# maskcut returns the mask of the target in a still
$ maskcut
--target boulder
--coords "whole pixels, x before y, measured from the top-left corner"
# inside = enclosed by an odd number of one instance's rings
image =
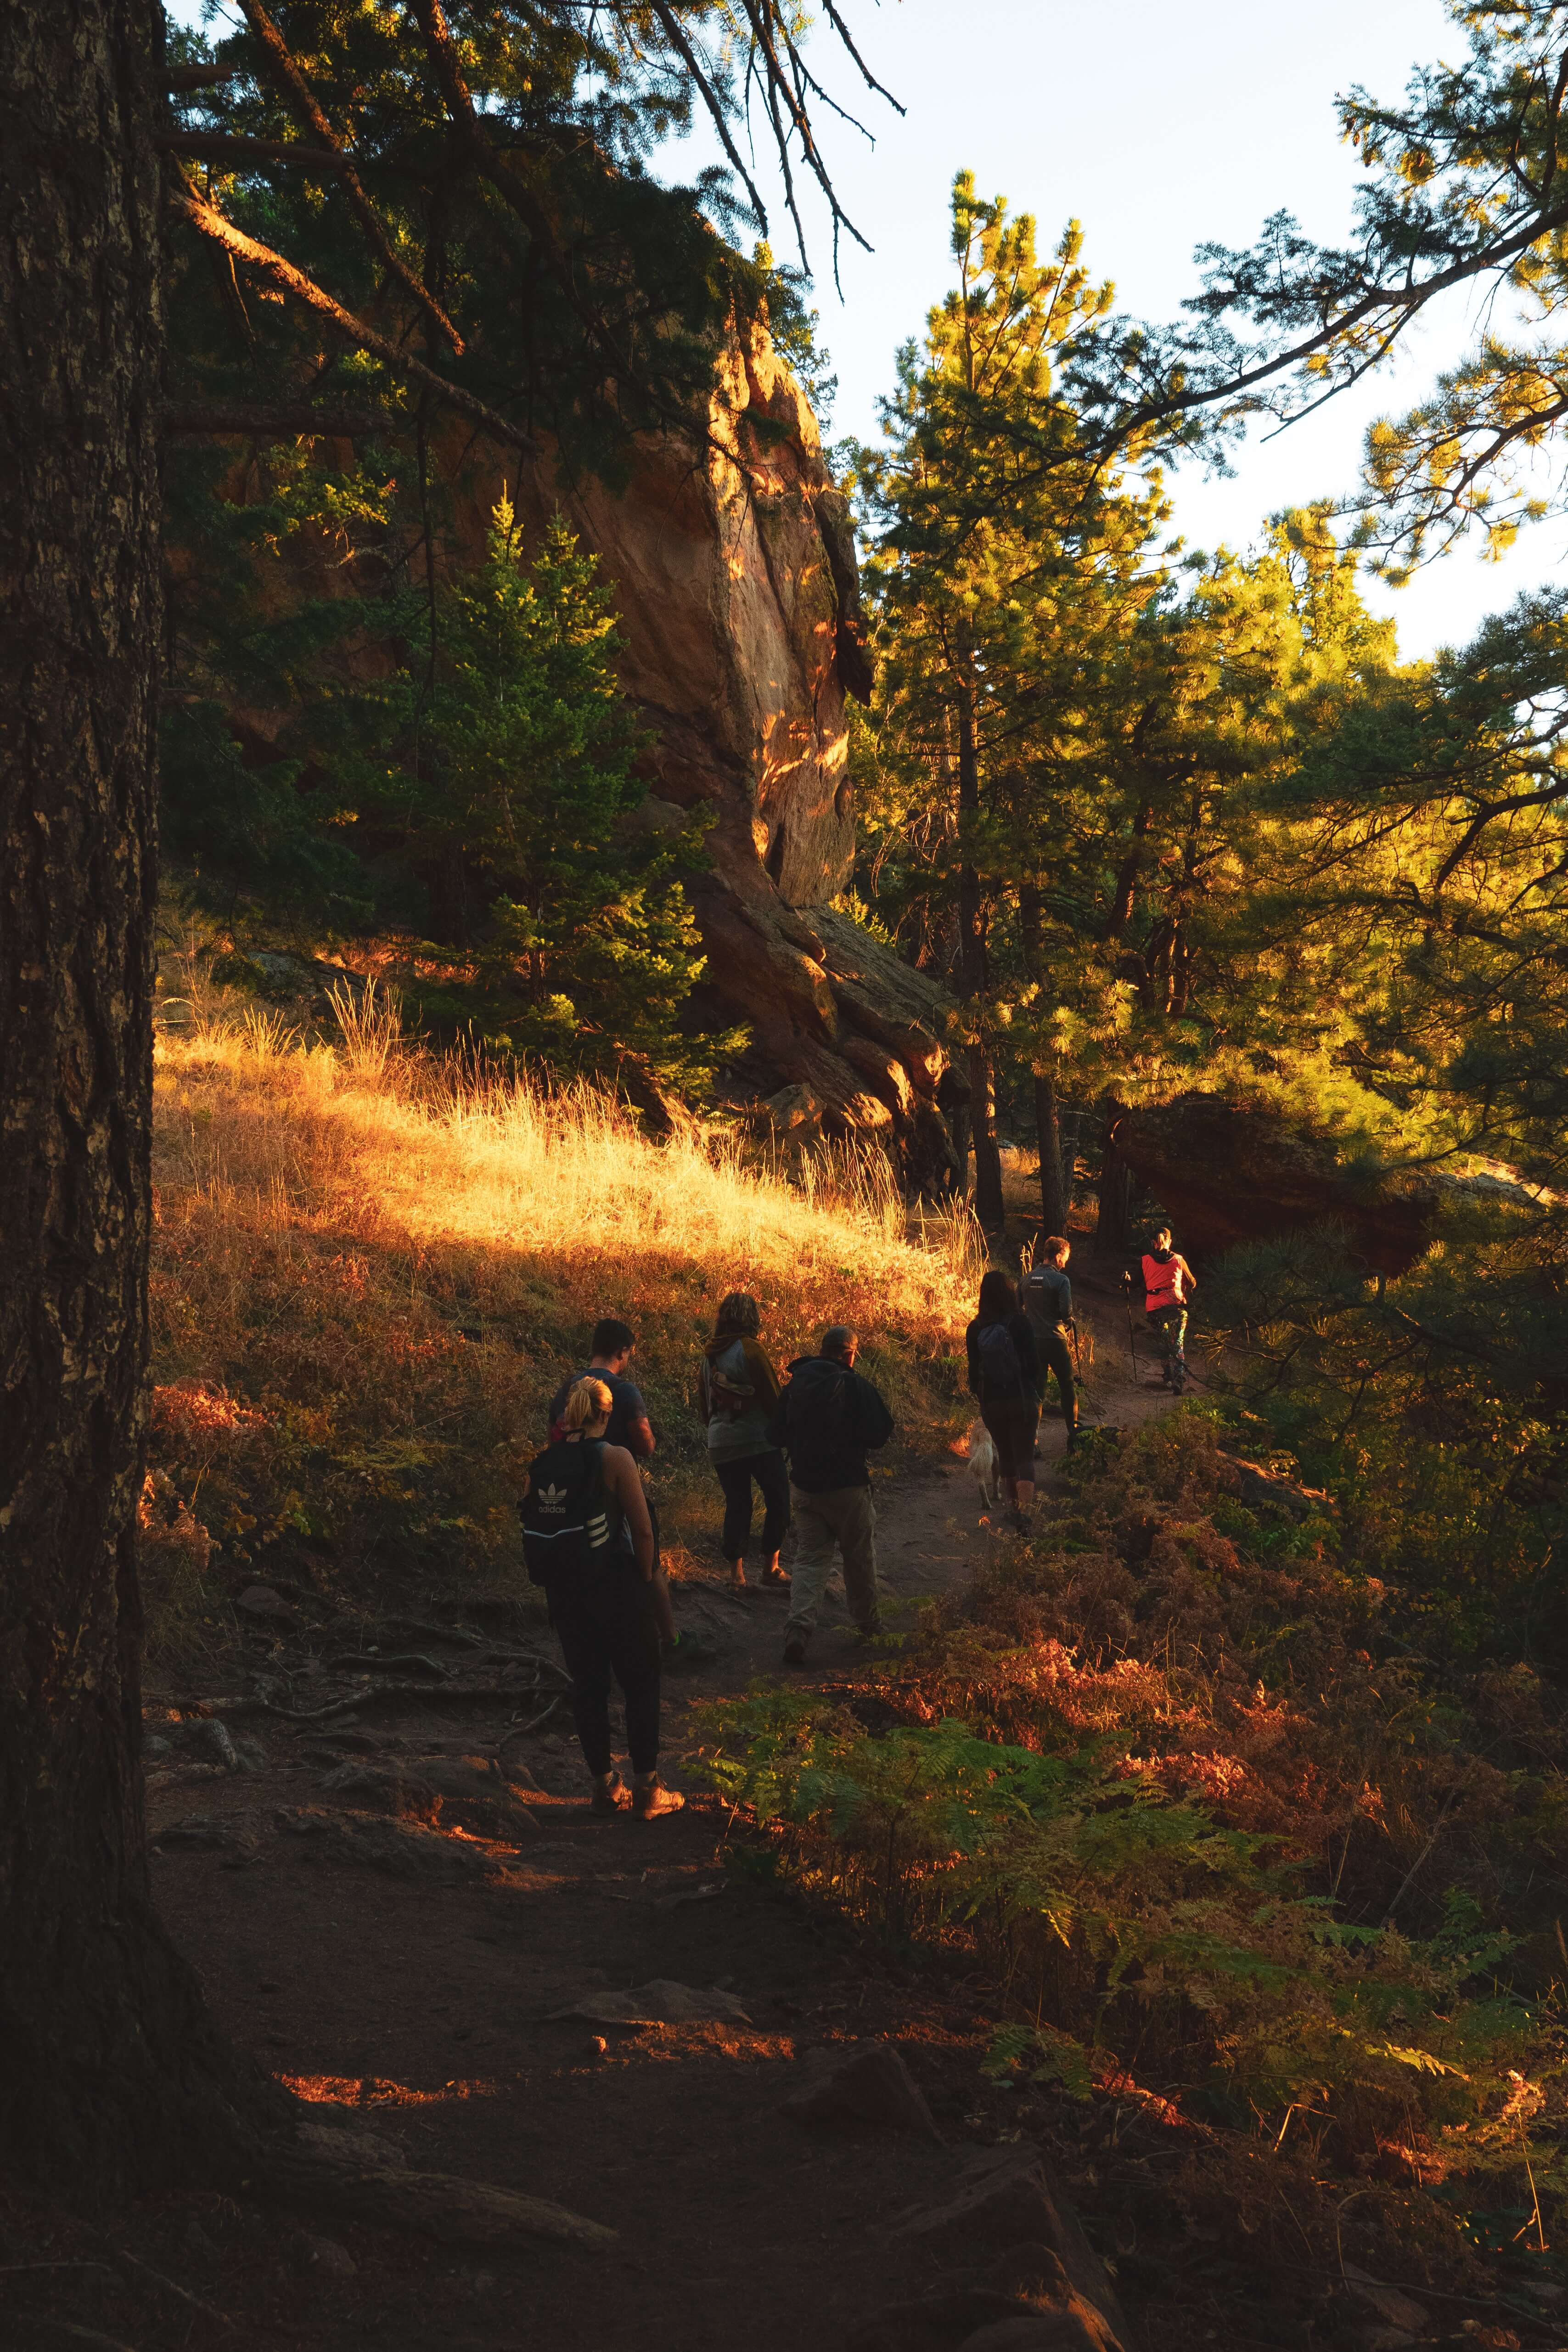
[[[1040,2149],[1021,2140],[980,2152],[965,2165],[950,2195],[940,2203],[915,2210],[895,2225],[892,2236],[947,2260],[973,2263],[1025,2248],[1040,2250],[1041,2273],[1061,2278],[1061,2308],[1071,2310],[1102,2352],[1113,2352],[1127,2334],[1126,2324],[1104,2266],[1089,2244],[1073,2210],[1056,2191]]]
[[[1055,2312],[1025,2315],[992,2322],[964,2340],[959,2352],[1101,2352],[1107,2340],[1103,2330],[1095,2327],[1091,2317],[1081,2311],[1065,2309]]]
[[[736,1997],[719,1987],[695,1988],[674,1980],[654,1979],[641,1987],[623,1991],[588,1990],[571,2003],[549,2013],[551,2021],[580,2019],[592,2022],[635,2026],[655,2023],[733,2022],[750,2023],[748,2013]]]
[[[1164,1105],[1122,1111],[1111,1129],[1114,1150],[1170,1214],[1185,1253],[1214,1255],[1242,1244],[1324,1223],[1342,1227],[1351,1250],[1373,1272],[1401,1275],[1425,1253],[1440,1213],[1465,1203],[1532,1207],[1532,1197],[1521,1187],[1491,1176],[1460,1177],[1371,1160],[1271,1108],[1217,1095],[1188,1092]]]
[[[513,1842],[531,1835],[537,1827],[531,1813],[514,1792],[515,1785],[489,1758],[432,1758],[384,1764],[352,1758],[325,1773],[318,1784],[320,1792],[360,1811],[383,1812],[405,1822]]]
[[[486,1845],[432,1828],[418,1821],[387,1817],[365,1811],[329,1811],[323,1809],[304,1807],[282,1809],[273,1817],[278,1832],[301,1839],[307,1856],[333,1864],[352,1863],[406,1879],[439,1885],[456,1885],[482,1879],[495,1859]]]
[[[884,2041],[855,2046],[781,2102],[780,2113],[810,2128],[831,2131],[858,2126],[907,2132],[939,2141],[941,2137],[927,2105],[899,2052]]]

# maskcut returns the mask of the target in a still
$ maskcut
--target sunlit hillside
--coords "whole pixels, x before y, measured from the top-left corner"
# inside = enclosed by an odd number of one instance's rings
[[[306,1038],[267,1015],[220,1006],[160,1035],[156,1079],[153,1477],[144,1513],[155,1637],[180,1650],[223,1639],[226,1601],[253,1577],[303,1579],[361,1608],[417,1580],[516,1591],[521,1580],[513,1503],[522,1466],[542,1439],[542,1407],[602,1313],[622,1315],[640,1334],[637,1365],[664,1446],[660,1492],[680,1548],[708,1543],[718,1517],[689,1399],[698,1349],[726,1290],[748,1288],[762,1303],[764,1342],[783,1364],[834,1319],[854,1322],[908,1436],[946,1423],[953,1383],[946,1360],[973,1294],[975,1238],[966,1224],[908,1239],[904,1207],[873,1165],[816,1163],[789,1177],[748,1166],[736,1139],[696,1129],[656,1142],[609,1097],[489,1082],[399,1045],[393,1019],[344,1005],[339,1042]]]

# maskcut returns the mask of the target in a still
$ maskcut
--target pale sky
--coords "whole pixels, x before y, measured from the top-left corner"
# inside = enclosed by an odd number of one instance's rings
[[[1136,0],[840,0],[863,56],[908,110],[902,120],[869,91],[821,28],[810,51],[821,78],[875,133],[875,147],[819,107],[817,121],[842,204],[876,250],[841,246],[842,299],[832,286],[831,244],[821,206],[804,204],[823,341],[841,379],[831,432],[873,436],[876,395],[891,387],[894,355],[950,283],[946,206],[954,172],[972,167],[981,189],[1035,215],[1044,246],[1073,215],[1082,222],[1090,271],[1115,281],[1121,306],[1152,319],[1173,317],[1197,283],[1191,251],[1202,240],[1249,244],[1270,212],[1290,208],[1316,238],[1338,242],[1346,232],[1356,163],[1340,141],[1333,100],[1354,82],[1393,98],[1415,62],[1461,57],[1465,44],[1438,0],[1187,0],[1182,6]],[[1248,547],[1270,509],[1350,490],[1366,422],[1420,395],[1432,367],[1458,349],[1466,315],[1457,305],[1451,319],[1423,331],[1401,364],[1271,441],[1250,440],[1224,481],[1188,467],[1176,481],[1176,525],[1194,545]],[[1468,636],[1484,614],[1568,566],[1568,520],[1535,525],[1500,565],[1462,551],[1438,561],[1401,593],[1369,583],[1369,599],[1395,614],[1407,656]],[[716,152],[706,133],[669,151],[670,176],[686,176]],[[792,258],[792,238],[773,183],[759,173],[776,253]],[[201,0],[180,0],[170,14],[198,23]]]

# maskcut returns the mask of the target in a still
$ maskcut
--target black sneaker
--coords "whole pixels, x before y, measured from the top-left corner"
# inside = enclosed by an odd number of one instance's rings
[[[800,1636],[791,1636],[786,1642],[783,1652],[783,1661],[786,1665],[803,1668],[807,1661],[807,1646],[805,1639]]]

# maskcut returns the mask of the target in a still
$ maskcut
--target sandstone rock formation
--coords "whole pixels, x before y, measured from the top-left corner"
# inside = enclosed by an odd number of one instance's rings
[[[698,1008],[713,1027],[746,1022],[755,1044],[734,1077],[736,1095],[767,1108],[779,1129],[795,1136],[863,1134],[885,1141],[915,1184],[940,1186],[956,1165],[936,1096],[945,1070],[941,991],[829,905],[849,877],[855,842],[843,695],[870,692],[849,509],[827,469],[810,404],[760,327],[727,350],[708,408],[706,446],[696,432],[643,438],[627,484],[570,479],[546,460],[526,472],[514,495],[520,512],[536,527],[558,506],[600,559],[614,591],[628,646],[623,681],[656,736],[644,821],[674,823],[698,807],[712,810],[711,867],[694,893],[708,961]],[[507,468],[468,457],[463,492],[475,541]]]
[[[1165,1105],[1123,1111],[1111,1130],[1114,1150],[1177,1223],[1180,1246],[1188,1254],[1216,1255],[1239,1244],[1327,1223],[1343,1229],[1351,1251],[1373,1271],[1393,1276],[1403,1273],[1424,1253],[1440,1213],[1467,1201],[1530,1205],[1523,1188],[1487,1176],[1459,1178],[1429,1170],[1399,1168],[1353,1156],[1330,1137],[1305,1128],[1269,1108],[1191,1091]]]

